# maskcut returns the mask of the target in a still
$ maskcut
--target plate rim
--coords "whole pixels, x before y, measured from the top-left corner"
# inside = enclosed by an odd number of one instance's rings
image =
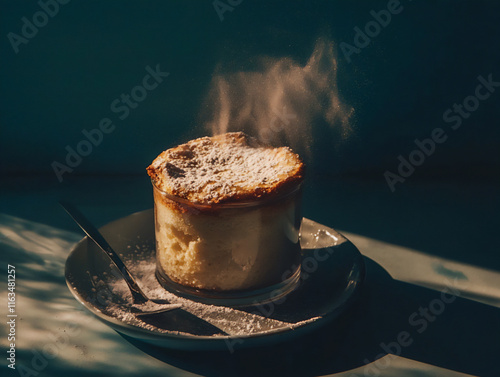
[[[305,219],[312,222],[329,228],[344,237],[346,242],[350,243],[354,248],[356,252],[357,265],[359,269],[359,277],[351,292],[341,306],[313,321],[308,321],[293,328],[283,327],[269,330],[265,332],[253,334],[208,336],[206,335],[193,335],[180,333],[166,332],[157,332],[130,324],[103,312],[90,302],[81,297],[76,287],[72,284],[71,273],[69,266],[71,259],[84,243],[92,242],[86,235],[73,246],[65,261],[65,280],[69,290],[74,297],[82,306],[88,310],[101,321],[108,325],[116,331],[132,337],[136,339],[145,341],[149,340],[156,341],[155,345],[160,341],[167,341],[177,343],[187,343],[191,344],[195,342],[205,343],[222,342],[225,344],[229,341],[238,339],[243,341],[249,339],[257,341],[266,337],[275,337],[292,332],[303,332],[305,329],[310,330],[328,323],[350,307],[357,297],[365,280],[366,274],[366,269],[363,256],[355,245],[345,236],[341,232],[310,219],[303,217],[302,221]],[[135,212],[107,223],[98,229],[104,234],[119,223],[131,218],[141,215],[145,216],[149,213],[153,212],[153,208]]]

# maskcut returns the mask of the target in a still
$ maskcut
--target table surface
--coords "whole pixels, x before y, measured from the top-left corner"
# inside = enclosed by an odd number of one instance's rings
[[[52,177],[4,178],[0,187],[0,239],[2,266],[14,265],[16,270],[16,367],[21,375],[128,376],[262,375],[347,376],[462,376],[466,375],[499,376],[500,372],[497,360],[500,347],[500,264],[498,241],[493,237],[498,224],[498,185],[488,184],[435,183],[408,185],[394,195],[381,182],[357,181],[314,180],[304,193],[304,216],[340,230],[354,243],[365,257],[367,277],[359,298],[353,307],[332,323],[293,342],[256,349],[211,352],[165,351],[124,338],[87,312],[71,295],[64,281],[64,263],[69,252],[82,235],[56,202],[62,198],[74,202],[99,226],[134,212],[152,207],[152,196],[148,181],[142,177],[72,177],[62,184],[55,183]],[[5,270],[1,289],[4,298],[7,294],[7,275]],[[8,349],[7,336],[1,336],[0,344]],[[5,361],[1,367],[14,375],[6,366]]]

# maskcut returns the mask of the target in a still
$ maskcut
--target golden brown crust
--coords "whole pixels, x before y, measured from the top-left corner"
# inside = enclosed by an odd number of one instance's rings
[[[286,147],[276,148],[262,146],[254,139],[240,132],[236,132],[210,137],[199,138],[162,152],[146,170],[156,188],[173,197],[184,199],[196,206],[211,206],[219,204],[225,204],[260,201],[279,197],[297,188],[304,179],[305,167],[299,156]]]

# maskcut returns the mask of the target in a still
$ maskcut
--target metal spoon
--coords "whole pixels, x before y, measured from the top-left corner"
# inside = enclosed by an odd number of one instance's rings
[[[106,253],[117,268],[127,284],[131,292],[134,304],[131,308],[135,315],[147,315],[160,313],[180,308],[181,304],[173,304],[165,300],[154,300],[147,297],[138,285],[127,268],[118,255],[111,247],[99,231],[95,227],[76,207],[69,203],[61,200],[60,204],[86,234],[100,249]]]

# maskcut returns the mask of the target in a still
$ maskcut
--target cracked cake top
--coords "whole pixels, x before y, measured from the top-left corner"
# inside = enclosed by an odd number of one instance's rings
[[[303,180],[305,167],[299,156],[287,147],[274,148],[260,144],[257,140],[241,132],[233,132],[211,137],[204,137],[193,140],[162,152],[146,170],[156,187],[166,193],[189,201],[195,204],[235,203],[274,197],[287,192],[298,186]]]

